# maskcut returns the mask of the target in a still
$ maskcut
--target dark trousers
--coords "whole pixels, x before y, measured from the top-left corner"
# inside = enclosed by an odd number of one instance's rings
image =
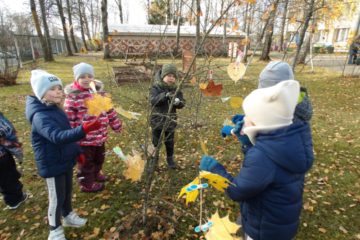
[[[173,157],[174,151],[174,138],[175,132],[173,131],[166,131],[164,137],[164,142],[165,144],[167,157],[168,159]],[[152,133],[152,142],[155,147],[158,146],[160,139],[161,131],[163,130],[159,129],[161,130],[153,130]],[[160,148],[161,144],[161,142],[159,146]]]
[[[49,199],[48,218],[50,229],[53,230],[57,228],[57,227],[61,225],[61,216],[66,217],[72,210],[72,206],[71,202],[72,198],[72,179],[73,173],[72,168],[63,174],[53,177],[45,179],[47,184],[48,190]]]
[[[23,196],[22,188],[23,186],[19,180],[21,175],[16,168],[16,164],[14,159],[10,153],[4,153],[6,154],[0,157],[0,192],[2,193],[5,204],[12,206],[16,205],[18,203],[22,200]]]
[[[82,149],[85,155],[86,159],[84,163],[78,163],[78,171],[77,176],[79,180],[80,184],[84,185],[89,186],[93,184],[96,178],[96,177],[100,172],[102,168],[105,158],[105,146],[104,144],[101,146],[82,146]]]

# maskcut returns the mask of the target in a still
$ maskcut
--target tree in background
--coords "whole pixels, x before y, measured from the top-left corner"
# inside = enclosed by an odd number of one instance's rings
[[[102,22],[103,30],[103,38],[102,38],[104,46],[104,54],[103,58],[105,59],[109,59],[111,58],[110,53],[109,42],[109,38],[108,21],[107,4],[107,0],[102,0],[101,3]]]
[[[67,50],[67,55],[69,56],[73,56],[72,50],[70,44],[70,42],[68,36],[66,24],[66,20],[64,14],[62,3],[62,0],[56,0],[56,3],[57,5],[60,18],[62,24],[63,34],[64,37]]]
[[[150,3],[149,14],[149,24],[166,24],[167,8],[167,0],[161,0],[157,1],[153,1]]]
[[[123,13],[122,0],[115,0],[115,2],[119,10],[119,13],[120,23],[123,24]]]
[[[39,0],[39,3],[41,11],[41,16],[44,30],[46,45],[46,51],[44,51],[44,57],[45,61],[54,61],[53,55],[52,52],[51,40],[50,37],[49,30],[47,22],[46,8],[45,4],[45,0]]]
[[[69,27],[70,35],[74,51],[75,51],[77,54],[78,50],[75,39],[74,30],[72,19],[72,5],[70,4],[70,0],[66,0],[67,10],[68,15]]]

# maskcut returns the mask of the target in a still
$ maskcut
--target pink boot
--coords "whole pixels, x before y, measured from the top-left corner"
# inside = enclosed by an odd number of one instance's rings
[[[100,183],[93,182],[92,184],[81,184],[80,190],[83,192],[98,192],[103,190],[104,188],[104,184]]]
[[[96,176],[96,180],[99,182],[104,182],[108,180],[108,177],[105,175],[100,173]]]

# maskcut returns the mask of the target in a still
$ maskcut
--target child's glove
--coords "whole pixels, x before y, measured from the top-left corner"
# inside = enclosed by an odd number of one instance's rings
[[[87,134],[92,131],[97,130],[101,127],[101,123],[99,119],[100,118],[97,118],[93,121],[84,123],[82,126],[83,129],[86,134]]]
[[[218,161],[215,159],[209,156],[205,155],[203,156],[202,156],[199,168],[201,169],[199,170],[209,171],[218,164]]]
[[[224,138],[232,134],[231,133],[231,132],[234,127],[229,125],[225,125],[221,130],[221,136]]]
[[[80,153],[77,158],[77,162],[82,165],[86,162],[86,157],[84,153]]]
[[[251,145],[251,143],[247,135],[241,133],[242,128],[244,123],[244,120],[240,120],[242,121],[238,121],[235,126],[231,131],[231,134],[237,137],[237,138],[242,144],[243,145]]]
[[[236,122],[243,121],[244,117],[245,116],[241,114],[237,114],[232,117],[232,121],[235,125],[236,124],[238,123]]]
[[[181,100],[179,98],[175,98],[174,101],[174,105],[177,106],[181,103]]]

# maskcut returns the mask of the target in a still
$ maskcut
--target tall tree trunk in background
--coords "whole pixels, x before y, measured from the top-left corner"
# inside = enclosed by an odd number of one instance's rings
[[[244,23],[242,31],[245,32],[246,32],[248,21],[248,15],[249,7],[249,3],[246,3],[246,7],[244,15]]]
[[[260,60],[266,61],[270,60],[269,53],[270,55],[272,40],[273,32],[275,20],[275,17],[279,1],[280,0],[275,0],[271,11],[269,15],[269,20],[268,25],[265,31],[265,40],[264,44],[260,58]]]
[[[171,16],[170,0],[166,0],[166,25],[171,25],[171,21],[172,23],[171,18],[172,20]]]
[[[56,2],[58,9],[62,25],[64,37],[67,50],[67,55],[69,56],[73,56],[72,50],[70,45],[70,41],[69,40],[67,31],[66,22],[62,5],[62,0],[56,0]]]
[[[204,31],[206,31],[209,20],[209,17],[211,5],[211,0],[207,0],[207,3],[205,5],[206,9],[205,7],[205,12],[204,27]]]
[[[52,51],[51,40],[47,23],[46,12],[45,4],[45,0],[39,0],[39,2],[41,10],[41,14],[44,30],[47,51],[44,52],[44,57],[45,61],[54,61],[53,54],[52,56]]]
[[[244,56],[243,61],[246,62],[247,62],[248,52],[250,48],[250,31],[254,16],[255,10],[255,6],[251,5],[250,4],[249,13],[251,9],[251,14],[248,14],[248,17],[246,25],[247,27],[246,33],[247,39],[246,47],[244,51]]]
[[[78,0],[78,10],[80,25],[81,35],[84,46],[87,51],[89,50],[88,46],[87,45],[85,37],[83,20],[83,15],[81,9],[82,9],[81,5],[81,3],[82,5],[81,0]]]
[[[95,36],[91,37],[90,32],[89,26],[86,14],[86,12],[84,4],[82,4],[83,22],[85,26],[85,28],[84,29],[87,36],[89,40],[93,38]]]
[[[122,4],[122,0],[115,0],[116,5],[117,4],[119,11],[119,13],[120,23],[123,24],[123,13]]]
[[[200,0],[196,0],[196,38],[195,51],[198,51],[198,49],[200,46],[200,40],[201,42],[200,35],[200,19],[201,11],[200,4]]]
[[[67,6],[68,17],[69,25],[70,35],[74,51],[77,53],[78,53],[78,49],[76,43],[74,32],[74,30],[72,29],[74,29],[72,21],[72,11],[71,11],[72,9],[70,3],[70,1],[68,0],[66,0]]]
[[[224,56],[227,56],[228,45],[227,47],[226,42],[226,36],[227,38],[226,34],[227,18],[228,15],[227,14],[223,16],[223,19],[221,19],[223,26],[223,36],[222,40],[223,48],[223,52]],[[225,0],[222,0],[221,3],[221,7],[220,14],[221,16],[224,10],[224,8]]]
[[[283,51],[284,51],[284,39],[285,29],[287,14],[288,10],[287,12],[289,0],[285,0],[284,2],[284,6],[282,18],[281,24],[280,39],[280,50]]]
[[[32,16],[37,34],[40,40],[41,45],[43,52],[44,60],[47,61],[46,55],[47,57],[48,55],[48,50],[46,41],[42,33],[39,18],[36,9],[36,7],[35,0],[30,0],[30,5]]]
[[[174,51],[174,55],[176,56],[179,52],[180,46],[180,26],[181,20],[180,22],[182,15],[182,6],[183,2],[182,0],[178,0],[178,4],[177,19],[177,24],[176,41],[176,47]]]
[[[299,43],[298,43],[295,56],[293,60],[292,67],[292,68],[294,72],[297,63],[301,48],[304,40],[305,34],[308,28],[309,24],[310,21],[314,13],[315,4],[315,0],[310,0],[309,6],[308,7],[305,11],[305,18],[303,26],[300,32]]]
[[[93,1],[91,0],[90,5],[90,10],[91,26],[91,35],[94,36],[95,30],[95,25],[94,12],[93,5]]]
[[[103,35],[104,54],[104,59],[110,59],[110,51],[108,38],[109,32],[108,28],[108,24],[107,19],[108,21],[107,4],[107,0],[101,0],[101,9],[102,17]]]
[[[190,4],[191,7],[189,11],[190,11],[189,22],[190,27],[192,24],[193,26],[193,21],[194,9],[193,11],[194,7],[194,4],[195,0],[191,0],[191,6]]]
[[[305,36],[305,44],[304,44],[299,56],[298,63],[303,64],[305,64],[307,55],[310,50],[310,47],[312,35],[311,33],[308,33],[308,36]]]

